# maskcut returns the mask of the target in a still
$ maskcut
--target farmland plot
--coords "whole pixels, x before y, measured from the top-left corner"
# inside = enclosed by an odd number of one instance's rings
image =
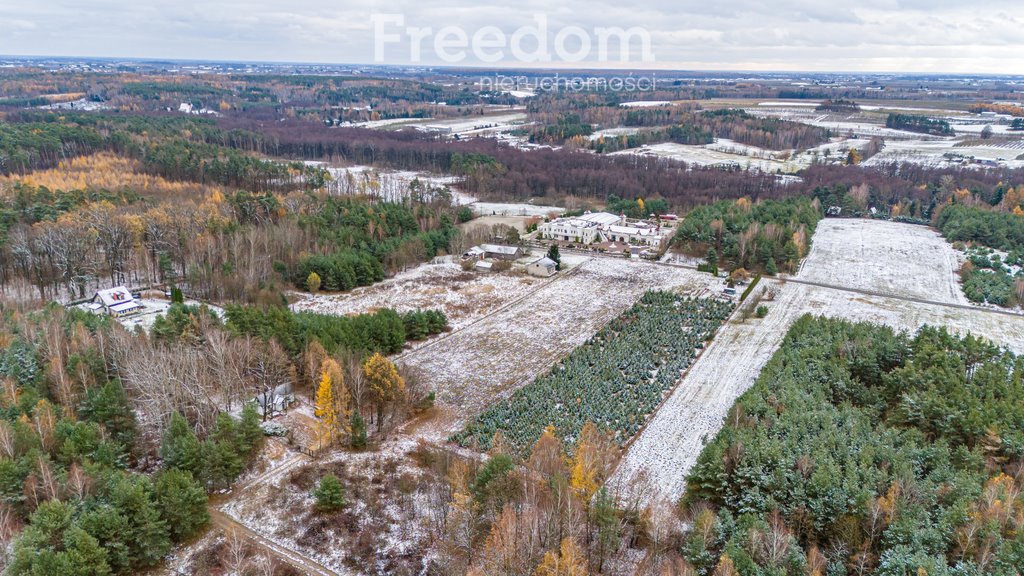
[[[609,321],[631,306],[648,290],[676,288],[692,294],[704,293],[720,280],[694,271],[623,259],[595,258],[581,264],[575,271],[560,277],[499,311],[447,336],[433,341],[400,358],[400,362],[419,374],[436,392],[442,416],[427,429],[416,430],[419,435],[441,442],[486,408],[509,395],[586,341]]]
[[[534,382],[516,391],[511,398],[489,409],[453,439],[464,445],[476,443],[483,449],[489,449],[492,437],[499,431],[522,456],[537,440],[546,426],[553,426],[566,444],[571,445],[588,421],[612,433],[614,440],[621,444],[633,436],[690,364],[701,349],[732,311],[733,303],[712,298],[692,299],[667,292],[655,291],[646,293],[637,304],[604,327],[588,342],[575,350],[561,363]]]
[[[961,256],[935,231],[927,227],[875,220],[853,219],[824,219],[818,225],[811,250],[798,276],[800,279],[844,287],[950,303],[968,303],[960,288],[957,273]]]
[[[926,324],[945,327],[954,332],[984,337],[1017,353],[1024,353],[1024,317],[996,313],[988,310],[912,302],[905,299],[865,295],[846,289],[827,288],[789,283],[781,286],[774,301],[764,303],[770,308],[767,318],[728,322],[624,455],[611,481],[613,487],[645,499],[654,493],[675,501],[684,493],[686,476],[706,443],[717,433],[735,400],[753,384],[765,364],[778,348],[792,323],[805,313],[887,325],[898,330],[914,331]],[[955,304],[964,302],[953,279],[946,279],[953,271],[942,250],[927,248],[942,240],[927,228],[867,221],[822,220],[814,237],[814,248],[797,277],[853,289],[871,289],[908,297],[918,297]],[[857,237],[868,230],[879,232],[877,254],[887,254],[887,242],[900,240],[915,248],[901,258],[886,258],[875,262],[871,271]],[[844,268],[862,269],[862,275],[839,276]]]

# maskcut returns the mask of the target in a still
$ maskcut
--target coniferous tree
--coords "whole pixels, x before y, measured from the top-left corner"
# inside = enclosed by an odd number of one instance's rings
[[[169,424],[165,430],[160,450],[160,455],[163,460],[165,468],[176,468],[187,471],[196,476],[201,474],[203,467],[203,458],[202,447],[195,433],[184,418],[176,411],[171,417]]]
[[[209,514],[206,507],[207,503],[206,493],[190,473],[176,469],[163,470],[156,476],[154,488],[156,503],[162,517],[167,523],[172,537],[178,542],[194,534],[209,521]]]
[[[244,452],[244,456],[247,461],[258,453],[262,447],[264,439],[264,435],[261,425],[261,418],[256,408],[255,402],[247,402],[243,408],[241,416],[241,420],[238,428],[239,440]]]
[[[360,413],[356,410],[351,419],[351,438],[350,445],[352,449],[359,450],[364,449],[367,444],[367,432],[365,422]]]
[[[334,474],[326,474],[320,481],[314,493],[317,509],[327,512],[332,512],[340,509],[346,505],[344,488],[339,479]]]

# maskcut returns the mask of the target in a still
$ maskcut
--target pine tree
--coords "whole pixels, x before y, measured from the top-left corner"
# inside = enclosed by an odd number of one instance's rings
[[[597,539],[598,572],[602,572],[605,558],[616,551],[620,535],[620,525],[614,501],[603,486],[595,497],[591,513],[591,519],[597,532]]]
[[[256,402],[247,402],[243,408],[241,416],[241,420],[238,430],[240,444],[244,448],[245,458],[250,459],[259,452],[262,447],[264,439],[264,435],[261,425],[261,418],[256,408]]]
[[[172,469],[158,473],[155,482],[155,499],[162,518],[166,521],[174,540],[181,541],[196,533],[199,529],[208,523],[210,518],[207,509],[207,494],[188,472]]]
[[[187,471],[197,476],[201,473],[203,466],[201,445],[196,435],[183,416],[176,412],[171,417],[169,424],[164,433],[160,453],[165,468],[176,468]]]
[[[318,450],[328,444],[332,443],[336,436],[337,426],[337,410],[333,395],[331,377],[329,373],[324,371],[317,389],[315,400],[315,416],[319,419],[318,432]]]
[[[352,449],[358,450],[365,449],[367,442],[367,434],[366,425],[361,415],[358,411],[353,414],[351,421],[351,438],[350,445]]]
[[[150,566],[156,564],[168,553],[171,547],[170,534],[167,524],[161,517],[152,499],[152,488],[147,478],[136,476],[125,476],[112,487],[109,495],[115,506],[127,519],[130,537],[128,541],[129,556],[137,566]]]
[[[326,474],[321,480],[314,492],[317,508],[322,511],[329,512],[335,511],[344,507],[346,503],[344,488],[338,478],[332,474]]]
[[[553,244],[550,247],[546,255],[547,258],[555,262],[557,271],[562,269],[559,249],[558,246]]]

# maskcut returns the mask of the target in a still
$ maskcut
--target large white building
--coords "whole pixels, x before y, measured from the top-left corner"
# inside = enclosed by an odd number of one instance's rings
[[[628,222],[624,215],[617,216],[606,212],[588,213],[579,216],[560,218],[538,225],[539,236],[544,239],[570,242],[587,245],[596,243],[609,242],[656,247],[660,247],[667,237],[663,230],[654,224],[638,221]]]

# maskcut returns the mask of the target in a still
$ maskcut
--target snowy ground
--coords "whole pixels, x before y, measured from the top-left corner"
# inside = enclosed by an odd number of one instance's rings
[[[647,145],[636,148],[619,151],[611,154],[630,154],[659,156],[703,166],[737,166],[745,169],[766,172],[793,173],[808,167],[815,162],[825,162],[829,158],[839,161],[845,159],[850,148],[862,148],[870,140],[861,138],[838,139],[804,151],[790,150],[775,151],[744,144],[727,139],[720,138],[708,145],[685,145],[671,142]]]
[[[250,529],[280,545],[310,558],[339,573],[366,574],[404,572],[419,564],[419,558],[429,551],[427,524],[429,496],[422,481],[425,472],[404,455],[416,446],[412,440],[390,444],[382,451],[355,453],[338,451],[312,462],[305,459],[292,461],[250,487],[243,487],[240,494],[222,506],[221,510]],[[325,473],[333,473],[341,479],[346,488],[347,505],[343,511],[331,514],[317,514],[312,490]]]
[[[865,167],[888,164],[895,162],[908,162],[940,168],[960,166],[971,159],[994,161],[1011,168],[1024,168],[1024,159],[1017,159],[1024,155],[1024,139],[1007,141],[982,141],[951,139],[943,140],[897,140],[887,141],[881,152],[864,162]]]
[[[764,150],[754,155],[749,154],[754,147],[745,146],[737,144],[731,148],[726,144],[687,145],[670,142],[647,145],[636,148],[615,152],[610,155],[622,155],[627,154],[653,156],[683,161],[692,164],[703,166],[737,166],[741,168],[766,172],[795,172],[799,167],[776,158],[772,152]]]
[[[897,329],[913,331],[925,324],[945,326],[956,332],[980,335],[1019,353],[1024,352],[1024,318],[981,310],[912,302],[902,299],[863,295],[851,291],[789,283],[781,286],[774,302],[762,302],[770,308],[765,319],[734,320],[721,327],[715,339],[624,455],[612,480],[612,485],[643,496],[659,495],[674,501],[684,493],[686,476],[706,442],[717,433],[734,401],[753,384],[765,363],[777,349],[791,324],[805,313],[885,324]],[[877,290],[901,296],[959,303],[964,301],[951,275],[955,256],[936,245],[942,240],[926,229],[910,225],[826,220],[820,224],[813,241],[815,247],[796,278],[833,283],[848,288]],[[867,260],[872,254],[899,256],[881,258],[873,266],[874,277],[869,274]]]
[[[466,327],[428,343],[401,357],[399,361],[415,371],[437,392],[439,417],[415,430],[415,434],[441,443],[473,416],[530,381],[588,339],[610,320],[632,305],[646,290],[678,288],[688,292],[705,293],[718,287],[720,280],[691,270],[654,265],[645,262],[602,258],[586,260],[573,271],[556,276],[555,280],[530,293],[519,295],[519,299]]]
[[[520,203],[475,202],[469,205],[477,215],[531,216],[547,217],[553,214],[557,215],[565,212],[565,208],[550,206],[546,206]]]
[[[524,292],[544,284],[546,280],[512,272],[498,273],[483,273],[463,270],[459,264],[424,264],[371,286],[358,288],[344,294],[294,294],[302,299],[292,305],[293,310],[335,315],[349,315],[372,312],[381,308],[392,308],[401,313],[415,310],[440,309],[445,313],[452,329],[459,329],[518,297]]]
[[[430,130],[434,128],[445,128],[449,134],[467,135],[482,134],[511,130],[522,124],[527,120],[526,112],[512,112],[514,113],[496,114],[456,118],[452,119],[431,120],[408,124],[422,130]]]
[[[149,298],[136,299],[140,303],[144,306],[144,310],[136,314],[115,319],[127,329],[132,330],[138,327],[148,332],[152,327],[157,317],[166,313],[172,303],[168,300]],[[223,319],[224,313],[222,308],[212,305],[207,304],[208,308],[219,317]],[[184,304],[195,306],[200,306],[204,303],[192,300],[186,300]],[[76,307],[86,310],[88,309],[86,304],[81,304]]]
[[[824,219],[819,224],[813,238],[812,247],[799,275],[799,279],[833,285],[942,302],[966,304],[966,300],[961,291],[957,274],[962,257],[941,235],[931,228],[878,220],[854,219]]]

